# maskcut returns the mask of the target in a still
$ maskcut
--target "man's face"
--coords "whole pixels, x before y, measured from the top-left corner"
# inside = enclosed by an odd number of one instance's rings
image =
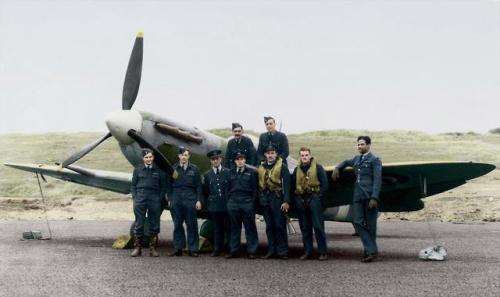
[[[218,157],[214,157],[210,158],[210,162],[213,168],[214,167],[219,167],[221,163],[221,157],[217,156]]]
[[[270,151],[268,151],[264,153],[265,157],[266,157],[266,161],[269,163],[273,163],[276,159],[277,158],[277,154],[276,151],[272,150]]]
[[[360,139],[357,144],[357,148],[359,152],[359,153],[363,154],[367,153],[370,149],[370,145],[365,143],[367,142],[366,141],[362,139]]]
[[[190,155],[189,151],[187,151],[183,152],[184,153],[178,155],[179,160],[181,164],[183,164],[187,163],[190,157]]]
[[[243,132],[243,129],[240,127],[236,127],[236,128],[232,130],[234,138],[236,139],[240,139],[241,136]]]
[[[266,128],[268,132],[274,132],[275,130],[276,125],[274,119],[269,119],[269,120],[265,122]]]
[[[245,167],[246,162],[246,158],[242,157],[239,157],[235,159],[235,163],[238,168],[242,168]]]
[[[151,153],[149,153],[144,156],[143,155],[143,160],[145,165],[151,165],[153,163],[154,159],[154,155]]]
[[[300,159],[302,164],[307,164],[309,163],[311,159],[311,155],[309,151],[300,151]]]

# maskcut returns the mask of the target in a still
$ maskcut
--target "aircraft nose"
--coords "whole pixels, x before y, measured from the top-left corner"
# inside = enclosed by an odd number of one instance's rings
[[[135,141],[127,135],[128,131],[132,129],[140,133],[142,128],[142,116],[138,111],[134,110],[118,110],[120,111],[115,111],[108,114],[105,120],[107,126],[110,132],[120,143],[125,144],[130,144]]]

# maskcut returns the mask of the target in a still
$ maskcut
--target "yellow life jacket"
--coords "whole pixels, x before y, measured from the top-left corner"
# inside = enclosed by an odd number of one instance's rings
[[[310,166],[305,175],[300,166],[300,164],[297,168],[296,175],[296,188],[295,193],[301,195],[308,193],[314,193],[319,192],[320,188],[320,183],[317,174],[317,165],[316,161],[312,157]]]
[[[273,167],[269,169],[265,169],[264,165],[266,161],[262,161],[257,170],[259,179],[259,188],[263,191],[267,191],[265,190],[276,192],[281,191],[282,187],[281,176],[281,172],[283,163],[282,159],[278,157]]]

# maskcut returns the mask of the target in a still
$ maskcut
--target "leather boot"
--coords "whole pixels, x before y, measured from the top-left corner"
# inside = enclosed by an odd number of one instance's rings
[[[159,255],[157,251],[158,241],[158,236],[159,235],[155,234],[151,236],[150,241],[150,256],[153,257],[159,257]]]
[[[132,257],[136,257],[141,256],[142,248],[142,238],[141,238],[134,236],[134,249],[131,254],[130,256]]]

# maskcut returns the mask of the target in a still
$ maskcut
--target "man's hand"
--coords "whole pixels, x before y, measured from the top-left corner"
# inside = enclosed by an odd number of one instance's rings
[[[197,201],[195,206],[198,211],[202,209],[202,205],[200,201]]]
[[[284,202],[281,206],[281,210],[287,213],[289,209],[289,204],[286,202]]]
[[[369,202],[368,207],[369,209],[376,208],[378,207],[378,203],[376,199],[372,198],[371,198]]]
[[[333,181],[334,182],[338,180],[340,176],[340,173],[338,169],[336,168],[334,168],[333,173],[332,171],[331,177]]]

